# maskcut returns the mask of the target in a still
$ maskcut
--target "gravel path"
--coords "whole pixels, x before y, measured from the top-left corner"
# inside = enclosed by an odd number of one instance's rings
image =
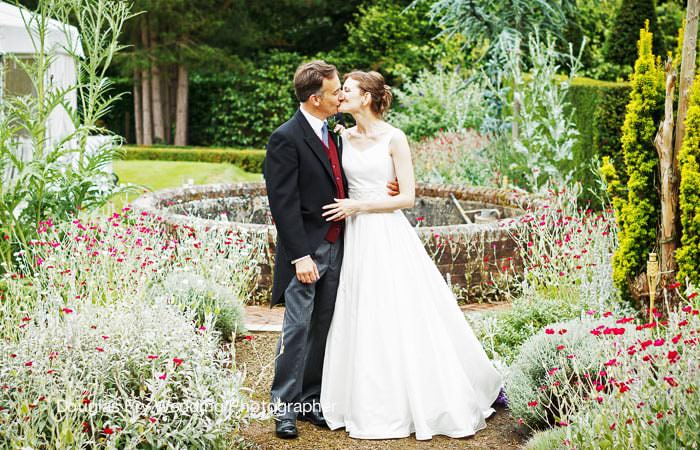
[[[479,432],[473,437],[458,439],[437,436],[429,441],[418,441],[412,436],[408,438],[388,440],[357,440],[349,438],[343,429],[332,431],[316,427],[306,422],[298,422],[300,437],[291,441],[277,439],[274,434],[274,426],[272,420],[253,422],[243,430],[244,448],[257,449],[413,449],[482,449],[513,450],[521,448],[526,438],[517,432],[514,425],[515,421],[506,409],[498,408],[496,414],[487,420],[487,428]],[[246,387],[251,390],[250,394],[254,400],[263,402],[269,400],[269,389],[272,379],[275,348],[279,333],[273,332],[255,332],[250,335],[252,339],[239,338],[235,345],[238,368],[246,371]]]

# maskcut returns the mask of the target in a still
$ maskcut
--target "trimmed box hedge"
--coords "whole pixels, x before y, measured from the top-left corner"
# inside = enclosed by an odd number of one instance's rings
[[[248,172],[255,173],[262,173],[263,163],[265,155],[265,150],[249,149],[212,148],[192,147],[177,147],[171,146],[165,147],[147,146],[126,146],[126,155],[124,159],[131,160],[187,161],[195,162],[228,163],[233,164]]]

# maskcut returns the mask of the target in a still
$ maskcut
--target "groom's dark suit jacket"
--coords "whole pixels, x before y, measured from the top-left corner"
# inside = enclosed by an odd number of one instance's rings
[[[271,306],[284,302],[284,292],[292,279],[297,274],[292,261],[307,255],[312,255],[322,242],[330,226],[323,216],[322,206],[334,202],[337,192],[330,162],[324,146],[301,112],[298,109],[294,116],[275,131],[269,139],[263,169],[271,213],[278,233],[275,262]],[[329,133],[337,148],[339,160],[342,161],[342,141],[333,133]],[[347,180],[341,166],[344,188],[347,193]]]

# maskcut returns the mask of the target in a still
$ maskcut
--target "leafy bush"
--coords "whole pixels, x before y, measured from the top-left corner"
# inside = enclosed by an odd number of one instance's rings
[[[604,383],[606,378],[603,363],[607,346],[589,332],[598,325],[598,321],[573,319],[575,320],[554,323],[531,337],[524,343],[518,356],[510,368],[508,376],[505,382],[509,405],[512,414],[531,428],[541,428],[565,423],[565,418],[576,413],[581,404],[578,400],[590,392],[596,384]]]
[[[555,450],[561,448],[566,436],[564,428],[554,428],[541,431],[534,434],[526,443],[524,449],[527,450]]]
[[[151,147],[142,147],[130,146],[126,148],[125,160],[188,161],[219,163],[231,163],[241,168],[246,171],[254,173],[262,173],[263,162],[265,157],[265,150],[249,150],[206,148]]]
[[[409,9],[410,1],[381,0],[367,3],[359,8],[354,21],[347,25],[348,39],[341,49],[326,56],[330,62],[337,63],[342,70],[376,70],[382,73],[390,85],[399,86],[414,78],[419,72],[440,63],[451,68],[463,60],[464,54],[459,36],[445,37],[436,37],[441,30],[428,16],[429,6],[428,2],[416,2]]]
[[[700,351],[697,330],[700,326],[700,315],[696,304],[687,304],[680,309],[670,312],[666,321],[641,324],[619,324],[629,319],[618,319],[616,324],[617,332],[605,333],[605,326],[598,325],[590,331],[600,342],[594,346],[608,350],[600,361],[605,373],[606,382],[596,384],[590,392],[574,400],[581,405],[577,413],[562,418],[567,424],[564,447],[582,449],[615,448],[695,448],[700,440],[700,396],[698,389]],[[697,293],[691,293],[688,298],[696,297]]]
[[[197,330],[193,325],[193,316],[161,301],[148,302],[136,299],[103,306],[82,303],[74,310],[60,307],[60,303],[48,302],[21,322],[25,326],[18,342],[0,341],[0,385],[7,387],[0,390],[0,440],[26,448],[76,448],[91,447],[155,449],[169,447],[228,448],[227,441],[245,419],[245,403],[240,391],[243,376],[230,368],[231,354],[220,349],[218,333],[205,329]]]
[[[474,131],[464,131],[457,133],[439,132],[436,136],[424,139],[412,145],[414,169],[417,181],[424,183],[450,184],[488,185],[493,177],[489,163],[484,154],[483,149],[488,140]]]
[[[507,175],[512,180],[519,180],[520,185],[531,191],[540,191],[549,186],[558,186],[570,182],[572,178],[573,147],[577,141],[577,134],[566,96],[570,83],[579,67],[579,61],[574,55],[567,55],[570,62],[568,78],[561,83],[557,75],[561,56],[555,47],[554,39],[550,35],[544,43],[537,33],[529,35],[528,43],[529,54],[520,59],[516,50],[507,51],[506,62],[508,78],[512,84],[512,90],[501,92],[503,106],[507,105],[511,108],[503,113],[505,123],[511,124],[511,128],[501,132],[491,148],[493,154],[491,158],[498,164],[499,172]],[[525,63],[532,67],[528,76],[522,73]],[[514,49],[521,47],[518,39],[509,45]]]
[[[651,41],[652,37],[647,25],[645,29],[640,30],[639,55],[631,81],[632,89],[627,107],[622,137],[622,148],[624,159],[624,168],[615,170],[617,174],[624,172],[625,178],[618,175],[609,183],[615,188],[615,182],[623,183],[626,178],[627,194],[626,198],[613,199],[619,223],[620,247],[614,254],[613,261],[615,283],[627,298],[631,298],[630,284],[644,271],[647,255],[656,245],[659,197],[656,187],[656,181],[658,169],[658,157],[653,141],[662,112],[664,92],[663,72],[660,62],[652,55]],[[607,172],[612,173],[613,169],[609,168]],[[611,190],[611,195],[617,194]]]
[[[164,292],[164,296],[176,304],[195,313],[196,326],[200,327],[207,323],[212,322],[223,339],[230,341],[236,334],[245,333],[246,329],[244,323],[244,311],[241,303],[229,289],[189,272],[179,271],[174,271],[167,277],[162,286],[158,286],[158,291]]]
[[[606,61],[622,66],[633,66],[637,49],[635,44],[639,35],[639,30],[645,26],[645,21],[649,24],[647,28],[654,36],[653,48],[656,55],[664,54],[663,40],[662,35],[658,30],[655,6],[655,0],[621,0],[613,25],[608,34],[604,49]],[[651,53],[651,41],[649,50]]]
[[[686,132],[679,156],[680,176],[680,199],[679,206],[682,229],[681,246],[676,252],[676,257],[678,264],[678,279],[685,282],[686,278],[695,288],[700,287],[700,77],[696,77],[690,97],[690,102],[686,120]]]
[[[629,100],[630,86],[626,83],[604,82],[582,77],[573,78],[566,97],[570,102],[576,127],[579,132],[579,141],[574,147],[574,159],[576,167],[589,166],[590,160],[596,157],[611,156],[621,161],[621,129],[624,122],[625,107]],[[576,179],[583,179],[579,174]]]
[[[550,323],[581,316],[583,311],[594,310],[627,311],[619,301],[618,293],[613,284],[609,257],[617,244],[615,219],[609,209],[599,213],[579,208],[576,200],[577,192],[565,192],[551,194],[539,205],[520,218],[521,226],[512,235],[517,245],[523,265],[521,281],[511,286],[498,286],[503,291],[509,291],[515,297],[509,310],[477,319],[471,318],[475,329],[490,356],[507,364],[517,356],[524,341]]]
[[[143,298],[145,292],[160,284],[174,271],[188,271],[227,289],[235,298],[245,300],[253,291],[259,276],[258,259],[266,247],[266,237],[224,230],[189,227],[179,227],[167,234],[159,218],[144,212],[136,215],[126,207],[123,212],[107,218],[79,220],[58,224],[43,222],[39,231],[40,239],[33,241],[26,253],[20,258],[19,272],[6,275],[8,301],[0,302],[0,336],[7,339],[17,339],[21,330],[16,327],[20,319],[45,302],[60,302],[64,306],[75,310],[81,303],[110,304],[126,299]]]
[[[387,120],[397,127],[402,129],[411,139],[416,140],[435,135],[439,131],[461,132],[466,129],[479,129],[483,118],[481,87],[478,83],[468,83],[457,70],[447,71],[439,68],[433,72],[425,70],[421,72],[415,81],[408,82],[400,89],[395,92],[398,104],[391,110]]]
[[[28,242],[35,238],[38,223],[49,218],[67,220],[81,211],[102,207],[116,193],[127,191],[132,187],[116,186],[105,167],[122,154],[120,138],[108,134],[98,125],[117,98],[110,93],[111,83],[103,75],[115,55],[122,47],[117,42],[124,24],[131,16],[129,3],[110,0],[91,1],[79,0],[45,0],[38,2],[37,14],[26,14],[25,25],[31,32],[34,46],[45,50],[37,52],[31,63],[7,54],[25,73],[35,89],[34,95],[6,96],[0,102],[0,272],[13,270],[14,256],[27,248]],[[77,25],[81,32],[85,56],[75,48],[75,38],[67,35],[64,50],[75,65],[78,80],[71,85],[62,86],[63,80],[54,80],[52,74],[58,45],[50,48],[46,35],[71,33],[50,23],[48,18],[57,18]],[[65,132],[61,133],[51,129],[57,118],[66,118]],[[106,134],[100,142],[90,139],[96,134]],[[81,107],[74,106],[76,96]]]

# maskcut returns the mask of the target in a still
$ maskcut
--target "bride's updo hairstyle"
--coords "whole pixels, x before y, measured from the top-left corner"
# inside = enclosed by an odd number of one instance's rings
[[[370,105],[371,110],[380,117],[389,109],[392,101],[392,97],[391,88],[386,84],[383,76],[379,73],[375,71],[366,72],[362,71],[352,71],[344,76],[344,81],[350,78],[357,81],[361,90],[370,94],[372,99]]]

